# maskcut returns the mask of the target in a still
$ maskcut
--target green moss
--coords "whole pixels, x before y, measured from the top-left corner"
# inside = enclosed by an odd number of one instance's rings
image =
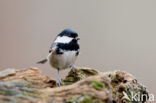
[[[79,103],[93,103],[93,102],[92,98],[88,97],[86,97]]]
[[[134,78],[133,83],[137,84],[139,82],[135,79]]]
[[[99,73],[95,70],[91,69],[81,69],[85,75],[86,74],[87,76],[91,76],[96,75]]]
[[[73,77],[70,77],[66,78],[64,81],[63,79],[64,85],[69,85],[75,82],[75,78]]]
[[[103,101],[101,100],[99,100],[99,103],[103,103]]]
[[[90,69],[75,69],[75,72],[72,71],[72,70],[68,73],[68,77],[67,75],[66,77],[63,81],[65,86],[66,85],[69,85],[81,80],[82,80],[90,76],[96,75],[99,73],[97,71]]]
[[[93,83],[93,88],[97,90],[103,90],[101,89],[105,88],[105,84],[102,83],[98,81],[94,80]]]
[[[67,100],[67,102],[72,103],[76,101],[77,100],[79,96],[75,96]]]
[[[3,98],[2,100],[6,102],[11,102],[9,101],[13,102],[8,98]]]

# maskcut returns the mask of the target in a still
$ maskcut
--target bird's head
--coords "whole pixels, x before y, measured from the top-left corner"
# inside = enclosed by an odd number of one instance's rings
[[[55,41],[55,42],[62,43],[68,43],[72,41],[76,42],[81,39],[78,37],[78,35],[74,30],[70,29],[66,29],[62,31],[57,37]]]

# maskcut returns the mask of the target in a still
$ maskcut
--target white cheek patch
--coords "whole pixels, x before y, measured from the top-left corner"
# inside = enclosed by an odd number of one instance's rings
[[[68,43],[72,41],[72,38],[65,36],[61,36],[63,37],[58,36],[54,42],[57,43]]]

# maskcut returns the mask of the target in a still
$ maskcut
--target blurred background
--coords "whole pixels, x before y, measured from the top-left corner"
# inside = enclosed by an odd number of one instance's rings
[[[71,28],[78,32],[80,37],[81,52],[77,61],[75,65],[79,67],[88,67],[92,68],[97,69],[104,72],[108,71],[119,70],[126,71],[132,74],[149,89],[150,92],[156,94],[156,75],[155,77],[156,69],[156,0],[78,0],[76,1],[70,0],[6,0],[0,0],[0,70],[8,68],[13,68],[22,69],[30,67],[37,67],[42,70],[44,75],[46,74],[54,78],[56,78],[57,73],[56,70],[52,69],[48,63],[43,65],[37,65],[36,62],[47,56],[49,48],[56,35],[66,28]],[[69,70],[61,71],[62,77],[66,75]]]

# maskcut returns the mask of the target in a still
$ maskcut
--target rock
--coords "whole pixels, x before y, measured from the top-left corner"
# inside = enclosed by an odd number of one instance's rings
[[[0,78],[2,78],[6,76],[13,75],[15,74],[15,70],[10,68],[8,69],[7,69],[3,71],[0,72]]]
[[[0,72],[0,103],[135,103],[144,103],[148,99],[144,98],[141,102],[137,101],[131,101],[131,92],[136,93],[140,93],[148,96],[148,93],[144,86],[137,82],[137,81],[134,76],[128,73],[120,71],[108,72],[104,73],[93,69],[85,68],[78,68],[77,67],[76,72],[70,71],[63,81],[62,86],[58,87],[56,84],[56,81],[51,79],[47,76],[41,76],[41,72],[39,69],[35,68],[28,68],[30,69],[20,70],[8,70],[10,71],[6,70]],[[126,94],[128,98],[123,98]]]

